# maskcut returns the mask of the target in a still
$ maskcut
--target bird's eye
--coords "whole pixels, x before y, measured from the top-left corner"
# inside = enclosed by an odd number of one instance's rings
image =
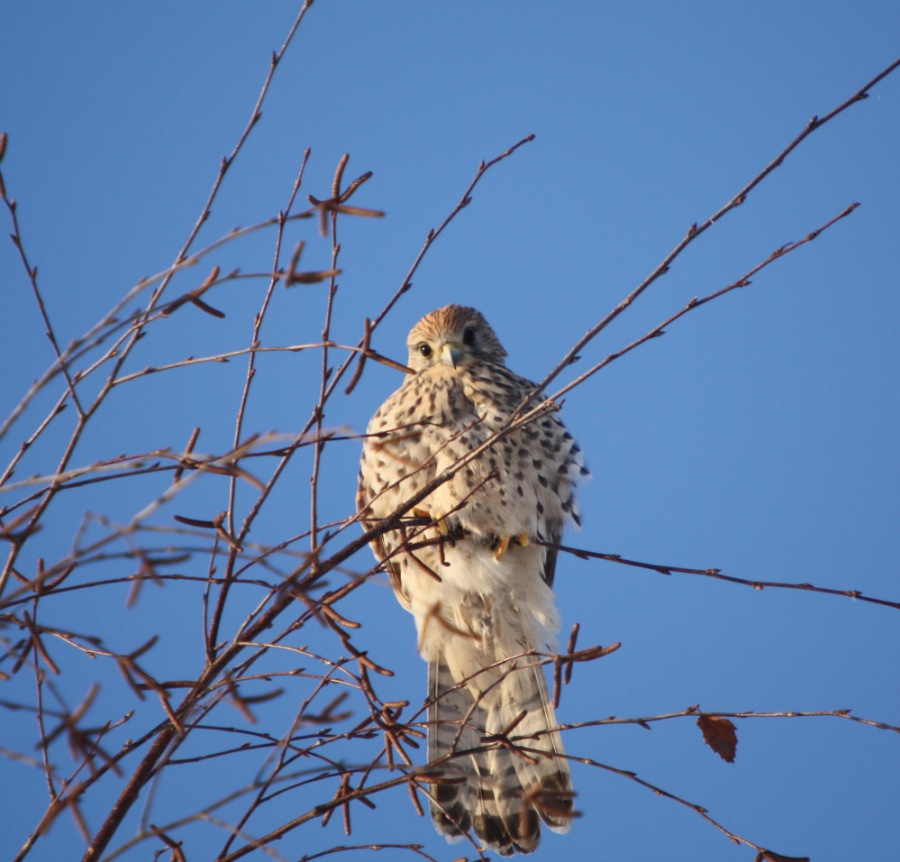
[[[466,328],[463,334],[463,343],[468,346],[471,346],[475,344],[476,337],[475,336],[475,330],[471,328]]]
[[[418,345],[418,350],[421,355],[426,358],[430,357],[433,351],[430,345],[424,342]]]

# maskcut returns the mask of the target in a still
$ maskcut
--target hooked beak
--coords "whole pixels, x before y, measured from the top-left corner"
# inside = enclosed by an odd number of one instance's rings
[[[442,345],[440,351],[440,361],[447,364],[453,368],[456,369],[461,358],[462,352],[461,347],[458,343],[448,342]]]

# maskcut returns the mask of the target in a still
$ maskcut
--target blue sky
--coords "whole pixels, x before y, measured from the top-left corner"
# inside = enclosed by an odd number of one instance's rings
[[[406,332],[423,313],[451,301],[477,306],[493,325],[519,374],[540,379],[579,336],[625,296],[696,223],[712,214],[785,147],[814,115],[825,115],[896,58],[900,10],[890,3],[387,4],[314,4],[276,75],[260,121],[230,172],[198,241],[203,246],[233,228],[270,218],[285,206],[305,148],[313,150],[301,193],[325,197],[340,154],[350,153],[347,177],[374,171],[354,202],[386,211],[386,219],[344,219],[334,338],[349,345],[401,284],[429,229],[442,223],[479,166],[531,132],[537,138],[485,175],[468,206],[432,248],[406,294],[375,335],[374,348],[401,360]],[[630,311],[585,350],[578,371],[640,336],[692,298],[729,284],[786,242],[800,239],[857,201],[853,215],[754,278],[752,285],[699,309],[565,397],[564,415],[595,475],[582,492],[585,527],[569,543],[640,560],[721,570],[746,579],[810,583],[899,601],[897,236],[900,225],[900,73],[894,73],[865,100],[814,134],[736,210],[707,231]],[[10,136],[2,171],[61,344],[83,333],[141,278],[169,266],[201,211],[221,159],[239,137],[298,4],[272,3],[31,3],[5,7],[0,125]],[[581,645],[622,641],[619,653],[577,671],[559,712],[561,722],[668,713],[697,703],[713,711],[853,709],[860,716],[900,724],[897,611],[843,598],[771,589],[760,591],[686,575],[669,576],[566,558],[556,576],[564,627],[581,622]],[[737,762],[726,766],[703,746],[692,721],[574,731],[566,737],[570,752],[616,766],[703,806],[733,831],[782,853],[816,859],[889,858],[896,848],[897,734],[824,717],[741,721]],[[753,859],[693,813],[609,773],[575,767],[580,819],[567,837],[546,836],[544,858]],[[230,362],[155,375],[116,395],[101,426],[85,439],[74,462],[182,444],[199,424],[203,452],[229,447],[245,365]],[[265,288],[263,280],[239,280],[208,294],[224,321],[187,307],[153,331],[127,368],[244,347]],[[5,416],[53,357],[22,267],[9,242],[1,244],[0,412]],[[198,626],[199,609],[170,586],[126,612],[122,592],[107,589],[99,606],[69,602],[43,612],[80,631],[101,625],[110,644],[127,649],[163,615],[173,632],[159,648],[157,672],[181,677],[179,626]],[[416,659],[413,623],[379,582],[352,596],[344,611],[363,623],[358,640],[398,671],[386,690],[417,703],[424,695],[425,666]],[[246,427],[292,433],[305,421],[319,381],[312,353],[262,357]],[[150,498],[118,481],[115,489],[62,498],[28,564],[64,555],[85,508],[126,519]],[[440,861],[458,857],[410,807],[405,790],[355,814],[353,842],[415,840]],[[323,325],[325,287],[278,288],[261,337],[270,346],[316,341]],[[2,759],[2,785],[22,787],[0,816],[0,846],[17,849],[45,801],[39,772]],[[282,483],[254,538],[280,542],[308,526],[308,475],[300,464]],[[321,518],[338,520],[352,511],[359,444],[346,441],[327,450]],[[370,365],[360,388],[331,405],[326,424],[358,430],[399,381],[397,372]],[[274,236],[270,230],[229,245],[172,285],[172,296],[196,286],[214,264],[259,273],[271,267]],[[300,829],[277,847],[290,859],[344,842],[337,817],[326,829]],[[225,507],[225,481],[194,486],[175,512],[208,518]],[[305,238],[304,267],[326,269],[331,245],[306,221],[288,230],[288,245]],[[0,445],[3,465],[53,402],[47,396]],[[45,841],[57,858],[74,858],[81,844],[64,817]],[[50,471],[63,436],[47,435],[20,474]],[[220,847],[221,837],[197,830],[185,846],[189,858],[206,858]],[[299,793],[271,816],[288,820],[317,800]],[[292,713],[264,712],[271,733],[282,733]],[[92,678],[75,655],[65,657],[75,680]],[[26,718],[13,717],[9,734],[34,732]],[[127,710],[127,690],[107,703]]]

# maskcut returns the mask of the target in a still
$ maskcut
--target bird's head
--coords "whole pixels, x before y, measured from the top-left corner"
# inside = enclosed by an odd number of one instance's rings
[[[431,312],[421,319],[411,331],[407,340],[409,355],[408,365],[417,373],[433,368],[440,368],[452,371],[469,367],[485,362],[490,362],[502,365],[507,354],[496,335],[481,313],[472,308],[456,305],[448,305]]]

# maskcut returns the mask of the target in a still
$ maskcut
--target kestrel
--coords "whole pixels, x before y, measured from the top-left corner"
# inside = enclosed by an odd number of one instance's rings
[[[586,472],[577,443],[551,409],[520,425],[509,426],[544,399],[536,385],[505,368],[506,352],[484,317],[473,309],[452,304],[427,314],[408,335],[410,375],[371,418],[363,450],[357,504],[366,529],[376,528],[434,480],[447,477],[372,543],[403,606],[415,616],[420,653],[428,663],[428,761],[442,780],[429,786],[435,827],[452,841],[473,830],[481,841],[504,855],[535,850],[540,839],[540,817],[553,831],[567,832],[573,816],[571,779],[539,655],[554,652],[559,620],[552,591],[557,551],[565,520],[579,521],[574,493],[577,478]]]

